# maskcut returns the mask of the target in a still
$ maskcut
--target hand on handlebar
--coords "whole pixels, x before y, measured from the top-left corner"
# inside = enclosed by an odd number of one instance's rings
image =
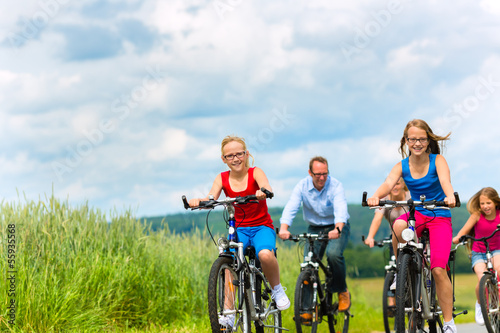
[[[189,206],[192,207],[198,207],[200,203],[202,200],[203,199],[195,198],[194,199],[190,199],[189,202]]]
[[[368,198],[367,201],[368,206],[372,207],[380,205],[379,204],[380,198],[376,197],[370,197],[372,198]]]
[[[329,230],[328,237],[330,239],[336,239],[340,238],[341,232],[342,231],[338,228],[340,227],[336,227],[336,228],[330,231]]]
[[[373,248],[375,244],[374,238],[372,237],[367,237],[364,241],[364,243],[370,247],[371,248]]]
[[[462,242],[461,238],[463,237],[456,236],[454,238],[453,236],[452,243],[454,244],[458,244]]]
[[[289,231],[282,228],[280,228],[278,235],[282,240],[285,240],[290,238],[291,234]]]
[[[450,208],[454,208],[456,204],[455,196],[449,196],[451,197],[446,197],[444,200],[444,201],[447,205]]]
[[[260,189],[256,191],[255,196],[256,196],[258,200],[265,200],[267,198],[266,193],[265,193]]]

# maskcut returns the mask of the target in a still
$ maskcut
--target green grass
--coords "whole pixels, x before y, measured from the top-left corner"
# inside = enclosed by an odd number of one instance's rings
[[[111,212],[106,214],[87,205],[72,208],[66,202],[50,197],[43,200],[12,203],[2,202],[0,208],[0,236],[1,252],[0,269],[6,277],[8,270],[8,224],[15,224],[15,296],[9,296],[9,282],[6,278],[0,279],[0,331],[25,332],[209,332],[206,301],[206,283],[210,266],[217,256],[217,250],[205,232],[197,231],[187,234],[170,233],[168,226],[154,232],[127,212]],[[353,302],[350,332],[382,331],[381,300],[382,278],[348,280]],[[288,288],[287,293],[292,300],[302,252],[297,246],[289,247],[278,241],[278,252],[282,284]],[[474,287],[477,282],[473,274],[457,276],[457,307],[472,310],[474,303]],[[284,326],[294,331],[293,307],[283,313]],[[9,324],[8,304],[12,298],[16,303],[15,325]],[[473,315],[458,317],[458,322],[473,321]],[[324,323],[320,328],[320,332],[327,330]]]

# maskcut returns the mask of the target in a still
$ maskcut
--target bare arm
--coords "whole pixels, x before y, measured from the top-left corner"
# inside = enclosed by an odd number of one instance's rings
[[[257,190],[255,194],[259,200],[261,200],[266,199],[266,195],[260,190],[260,188],[264,188],[263,187],[271,192],[272,192],[272,189],[266,176],[263,170],[257,167],[255,167],[253,176],[259,187],[259,190]]]
[[[370,247],[374,247],[374,238],[380,227],[384,214],[376,211],[374,214],[373,220],[372,220],[367,238],[365,239],[364,243]]]
[[[395,185],[402,175],[402,168],[401,161],[394,166],[382,185],[378,188],[372,197],[367,200],[369,206],[377,206],[379,202],[380,198],[387,196]]]
[[[436,162],[435,160],[437,174],[442,188],[446,196],[445,200],[450,208],[455,207],[456,201],[455,203],[454,191],[451,182],[450,171],[447,163],[444,157],[440,155],[436,155]]]
[[[189,204],[191,207],[195,207],[199,205],[200,201],[205,201],[209,200],[209,196],[211,195],[215,198],[213,199],[218,199],[221,193],[222,189],[222,181],[221,176],[222,175],[218,174],[214,181],[214,182],[210,191],[208,195],[204,198],[197,198],[189,200]]]
[[[475,213],[471,215],[462,228],[452,240],[454,244],[458,244],[459,242],[460,237],[469,233],[476,224],[478,221],[480,217],[479,213]]]

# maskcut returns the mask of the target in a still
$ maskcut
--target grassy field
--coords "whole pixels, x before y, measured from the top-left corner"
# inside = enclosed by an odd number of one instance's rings
[[[0,268],[6,278],[0,279],[0,331],[15,332],[209,332],[206,301],[206,282],[211,264],[217,256],[217,251],[209,236],[200,231],[182,235],[171,233],[167,228],[154,232],[139,222],[127,212],[112,212],[105,214],[86,205],[71,207],[65,202],[51,197],[36,202],[2,203],[0,207],[0,235],[1,253]],[[353,300],[350,332],[363,332],[382,331],[381,300],[382,279],[352,279],[348,281]],[[300,247],[284,247],[278,242],[282,284],[288,288],[287,293],[292,299],[301,257]],[[457,277],[457,308],[473,310],[475,277],[469,274]],[[284,326],[294,331],[293,309],[283,312]],[[457,318],[458,322],[473,322],[473,315]],[[320,331],[324,332],[327,325],[321,325]]]

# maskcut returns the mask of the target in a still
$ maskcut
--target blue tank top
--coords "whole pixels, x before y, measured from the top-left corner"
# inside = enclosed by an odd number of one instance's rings
[[[437,174],[435,162],[436,158],[436,154],[430,154],[429,157],[430,162],[428,172],[424,177],[415,180],[411,175],[409,164],[409,156],[402,161],[402,176],[411,194],[412,199],[420,201],[420,196],[425,194],[426,200],[434,200],[443,201],[446,196],[442,188]],[[451,217],[451,212],[447,209],[437,208],[431,211],[423,208],[424,207],[416,207],[416,210],[424,215],[429,216]]]

